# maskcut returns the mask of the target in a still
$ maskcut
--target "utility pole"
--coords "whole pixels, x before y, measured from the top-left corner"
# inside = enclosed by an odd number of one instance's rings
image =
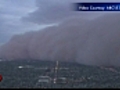
[[[58,69],[59,61],[56,61],[56,64],[54,74],[55,74],[54,77],[53,83],[56,84],[57,83],[58,75]]]

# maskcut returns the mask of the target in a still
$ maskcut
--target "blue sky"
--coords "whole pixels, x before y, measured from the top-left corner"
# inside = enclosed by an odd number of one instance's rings
[[[27,16],[28,13],[30,13],[34,12],[37,8],[35,3],[37,2],[34,0],[0,0],[0,44],[2,44],[9,40],[10,39],[12,35],[17,34],[18,34],[26,32],[33,30],[37,30],[46,26],[47,25],[42,25],[42,26],[35,23],[29,22],[25,22],[21,20],[22,17]]]
[[[70,9],[69,7],[70,3],[77,1],[77,2],[84,1],[95,1],[93,0],[0,0],[0,45],[1,45],[9,40],[11,37],[12,36],[16,34],[19,34],[31,31],[39,30],[48,26],[51,25],[61,22],[72,17],[76,17],[90,18],[95,17],[103,14],[101,13],[96,13],[92,14],[92,13],[87,14],[83,13],[76,13],[69,10]],[[120,1],[120,0],[110,0],[113,1]],[[105,0],[97,0],[102,2]]]

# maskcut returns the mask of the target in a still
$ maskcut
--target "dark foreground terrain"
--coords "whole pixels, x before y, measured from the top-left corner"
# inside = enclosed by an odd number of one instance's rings
[[[75,63],[59,62],[58,67],[56,63],[57,62],[47,61],[36,61],[38,60],[28,61],[22,60],[20,61],[0,61],[0,73],[3,77],[3,79],[0,83],[0,88],[119,88],[120,86],[120,67],[104,67],[88,66]],[[44,78],[42,80],[41,78],[42,76],[46,76],[50,78],[49,80]],[[56,83],[54,83],[54,80],[56,77],[57,79]],[[56,67],[58,68],[55,68]],[[63,79],[60,79],[61,78]],[[47,80],[49,81],[46,81]]]

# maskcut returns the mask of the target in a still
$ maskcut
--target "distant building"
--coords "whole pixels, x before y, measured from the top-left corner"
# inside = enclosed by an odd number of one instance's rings
[[[18,66],[19,69],[24,68],[23,66]]]
[[[48,76],[39,76],[39,78],[38,82],[41,83],[50,83],[51,82],[51,78]]]
[[[67,83],[67,79],[64,77],[60,77],[58,78],[57,78],[56,82],[59,83]]]

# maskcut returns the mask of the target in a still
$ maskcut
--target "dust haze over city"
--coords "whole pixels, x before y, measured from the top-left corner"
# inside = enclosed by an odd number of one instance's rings
[[[17,35],[13,35],[11,39],[0,47],[0,57],[6,59],[11,60],[24,59],[28,59],[49,60],[53,60],[72,61],[79,62],[79,63],[91,65],[110,65],[119,66],[120,64],[120,41],[119,19],[120,21],[119,13],[115,13],[91,12],[77,12],[70,10],[70,3],[74,2],[73,1],[65,0],[61,2],[60,0],[54,0],[48,1],[40,0],[36,0],[36,4],[37,8],[35,11],[28,13],[28,15],[21,17],[22,22],[32,22],[34,27],[34,24],[42,25],[46,25],[46,27],[47,28],[36,31],[32,31],[28,30],[29,32],[22,34]],[[7,30],[3,31],[1,27],[3,34],[1,32],[1,39],[3,38],[7,38],[3,35],[7,33]],[[12,4],[17,4],[17,1],[11,0],[9,2],[14,3]],[[20,1],[18,2],[24,3],[24,1],[17,0]],[[9,27],[9,28],[14,29],[14,25],[13,28]],[[29,26],[32,27],[32,24]],[[18,32],[22,32],[23,31],[18,31]],[[11,34],[12,32],[13,30],[11,30]],[[17,32],[17,28],[16,30],[15,30]],[[5,2],[4,0],[3,3]]]
[[[119,24],[120,18],[120,12],[85,12],[73,11],[71,8],[71,4],[77,2],[94,2],[94,0],[38,0],[0,0],[0,52],[0,56],[1,60],[6,61],[32,60],[49,61],[56,61],[75,62],[83,65],[100,66],[112,66],[119,67],[120,65],[120,22]],[[99,0],[95,2],[120,2],[120,0]]]

